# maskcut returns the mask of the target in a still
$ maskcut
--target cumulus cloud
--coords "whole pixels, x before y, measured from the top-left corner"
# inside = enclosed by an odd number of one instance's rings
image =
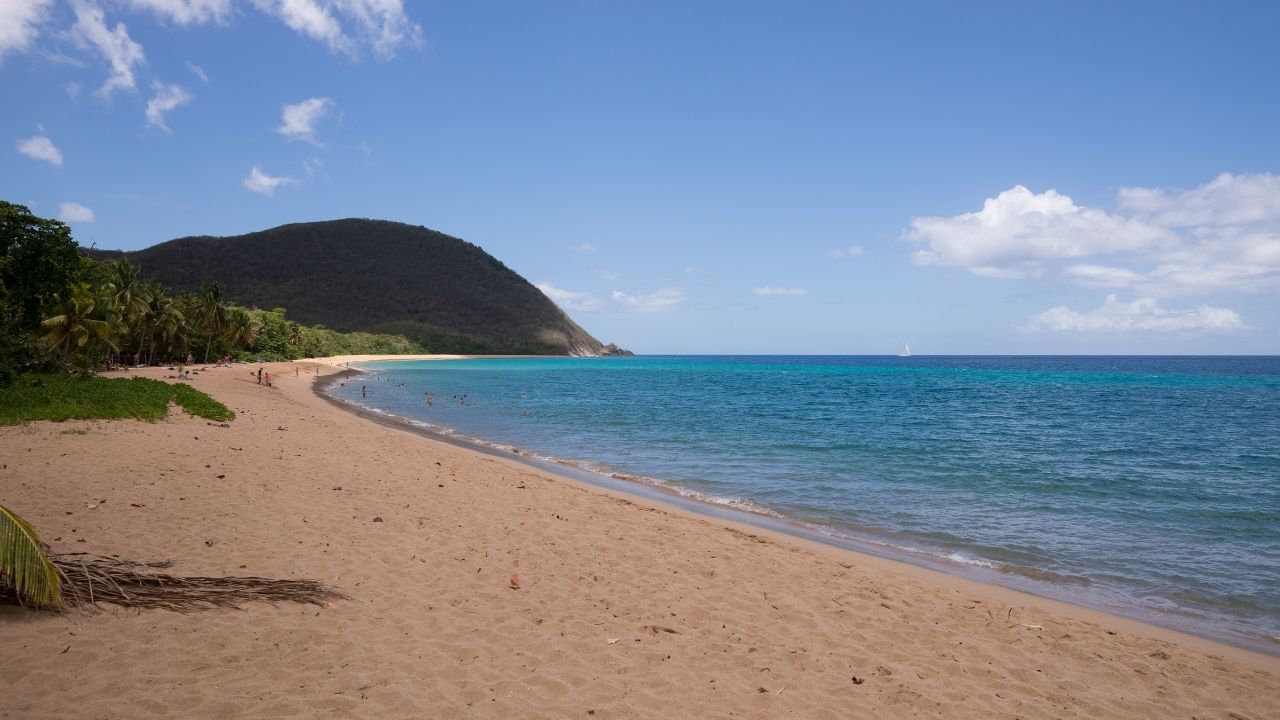
[[[298,184],[299,180],[286,176],[271,176],[261,171],[258,167],[254,166],[247,177],[242,181],[242,185],[248,190],[268,196],[273,196],[277,187]]]
[[[145,62],[142,46],[130,38],[125,23],[117,23],[113,30],[107,27],[102,9],[87,0],[72,0],[71,4],[75,12],[76,22],[71,31],[71,37],[81,46],[96,51],[111,67],[110,75],[98,92],[108,98],[114,91],[124,89],[135,90],[134,66]]]
[[[796,296],[807,295],[809,291],[803,288],[798,288],[774,287],[766,286],[764,287],[757,287],[753,289],[753,293],[757,296],[767,297],[782,296]]]
[[[282,123],[275,131],[290,138],[303,140],[318,145],[319,143],[316,137],[316,124],[329,113],[334,104],[332,100],[326,97],[308,99],[296,104],[284,106],[282,113]]]
[[[230,18],[232,11],[232,0],[129,0],[129,4],[133,9],[150,11],[159,16],[180,25],[199,25],[211,22],[225,24]]]
[[[165,121],[164,114],[182,105],[190,103],[194,98],[184,87],[175,84],[169,85],[153,81],[152,86],[155,94],[147,104],[146,111],[147,125],[156,127],[167,133],[171,132]]]
[[[1076,312],[1065,306],[1052,308],[1032,317],[1030,325],[1031,330],[1083,333],[1117,333],[1137,331],[1156,332],[1228,332],[1244,329],[1245,325],[1240,316],[1230,309],[1205,305],[1183,310],[1163,309],[1155,298],[1143,297],[1127,303],[1119,301],[1114,293],[1107,296],[1102,306],[1089,312]]]
[[[544,294],[564,310],[585,311],[594,311],[599,309],[601,303],[599,298],[588,293],[568,290],[557,287],[548,281],[536,285]]]
[[[0,59],[9,52],[21,53],[29,49],[39,33],[39,26],[45,18],[48,7],[52,4],[52,0],[0,0]]]
[[[859,245],[853,245],[848,248],[835,248],[827,251],[827,255],[832,258],[837,260],[846,259],[850,259],[862,256],[865,250]]]
[[[63,222],[68,223],[86,223],[93,222],[95,218],[93,211],[89,208],[81,204],[73,202],[64,202],[60,204],[58,219]]]
[[[422,29],[408,18],[401,0],[254,0],[254,4],[262,11],[274,15],[296,32],[326,44],[332,52],[355,56],[361,46],[368,45],[377,56],[386,59],[392,57],[400,46],[406,44],[417,45],[421,43]]]
[[[661,288],[645,294],[632,295],[616,290],[612,292],[612,299],[618,304],[629,311],[645,313],[669,311],[677,308],[686,301],[687,297],[682,290],[675,288]]]
[[[43,135],[37,135],[17,142],[17,148],[19,152],[31,158],[44,161],[56,166],[61,166],[63,161],[62,153],[56,146],[51,139]]]
[[[1235,176],[1225,173],[1198,187],[1183,191],[1152,188],[1122,188],[1114,213],[1077,205],[1069,197],[1052,190],[1037,194],[1019,185],[986,201],[981,211],[949,217],[914,218],[905,236],[922,247],[913,254],[915,264],[962,267],[976,274],[997,277],[1025,277],[1057,272],[1067,280],[1090,286],[1133,289],[1145,295],[1159,296],[1234,291],[1258,291],[1280,289],[1280,177],[1268,174]]]
[[[976,274],[1000,277],[1022,277],[1042,274],[1046,261],[1083,257],[1149,248],[1167,235],[1159,228],[1113,216],[1101,210],[1078,206],[1067,196],[1052,190],[1037,194],[1020,185],[985,201],[981,211],[950,217],[923,217],[912,220],[908,237],[926,246],[912,255],[916,265],[944,265],[965,267]]]

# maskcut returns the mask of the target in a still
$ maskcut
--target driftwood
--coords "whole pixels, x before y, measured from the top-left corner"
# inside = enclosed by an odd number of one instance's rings
[[[99,603],[108,603],[128,608],[159,608],[182,612],[216,608],[238,608],[242,603],[258,601],[274,603],[287,601],[323,605],[329,601],[349,598],[337,589],[313,580],[283,580],[254,577],[184,577],[155,572],[172,566],[170,562],[143,563],[78,553],[48,555],[60,575],[64,605],[88,608]],[[0,602],[17,602],[16,596],[0,582]]]

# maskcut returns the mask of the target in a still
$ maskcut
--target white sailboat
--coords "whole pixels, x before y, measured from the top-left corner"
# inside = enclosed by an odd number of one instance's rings
[[[911,352],[908,344],[904,342],[903,348],[898,354],[899,357],[911,357]]]

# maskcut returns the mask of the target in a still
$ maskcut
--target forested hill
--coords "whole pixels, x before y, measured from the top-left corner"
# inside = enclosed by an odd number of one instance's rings
[[[348,219],[294,224],[233,237],[191,237],[176,239],[140,251],[87,251],[97,259],[127,258],[141,273],[177,291],[193,291],[210,282],[221,282],[227,299],[245,306],[286,308],[290,318],[307,325],[322,324],[334,330],[400,334],[418,341],[432,351],[488,354],[600,354],[603,345],[587,333],[532,284],[475,245],[429,229],[389,221]]]

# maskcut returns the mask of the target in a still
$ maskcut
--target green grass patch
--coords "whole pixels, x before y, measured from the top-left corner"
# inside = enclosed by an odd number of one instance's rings
[[[39,420],[61,421],[73,419],[104,419],[127,418],[155,421],[166,417],[171,400],[181,406],[187,413],[212,420],[227,421],[234,418],[234,412],[204,393],[184,384],[170,384],[146,378],[118,378],[86,377],[61,374],[24,375],[7,387],[0,387],[0,425],[10,425]]]
[[[234,419],[235,415],[230,409],[207,394],[185,384],[168,385],[174,390],[174,401],[184,409],[187,413],[212,420],[227,421]]]

